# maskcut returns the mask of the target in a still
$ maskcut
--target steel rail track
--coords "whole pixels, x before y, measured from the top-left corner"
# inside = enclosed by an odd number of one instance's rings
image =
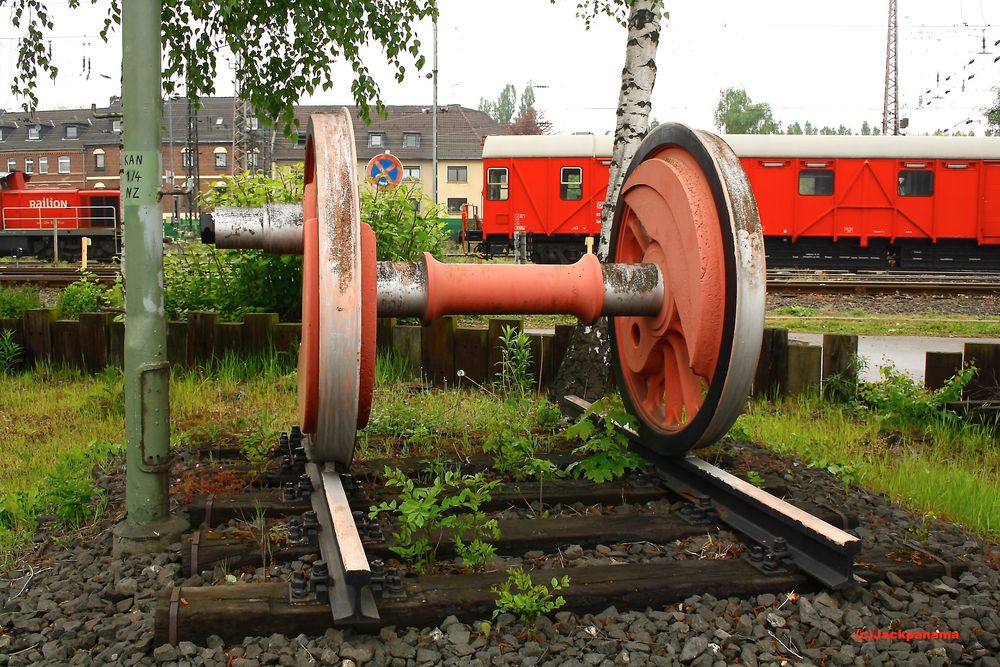
[[[22,285],[26,284],[53,287],[66,286],[80,279],[83,274],[79,267],[57,267],[34,264],[22,264],[18,265],[0,265],[0,285]],[[121,272],[120,266],[114,265],[92,265],[87,268],[86,274],[94,277],[98,282],[108,285],[112,284]]]

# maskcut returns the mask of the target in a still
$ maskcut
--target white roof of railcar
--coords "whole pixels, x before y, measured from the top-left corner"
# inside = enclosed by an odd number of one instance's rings
[[[1000,137],[884,136],[832,135],[722,135],[739,157],[768,158],[847,158],[851,157],[919,159],[1000,159]],[[611,157],[613,141],[612,135],[509,135],[486,137],[483,153],[483,158],[511,157]]]

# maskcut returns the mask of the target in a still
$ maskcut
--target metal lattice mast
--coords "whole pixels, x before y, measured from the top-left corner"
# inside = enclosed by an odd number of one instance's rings
[[[233,141],[232,145],[233,163],[233,173],[241,173],[251,168],[250,156],[254,146],[252,129],[250,125],[251,112],[250,105],[244,98],[244,94],[239,79],[240,68],[237,63],[236,72],[236,87],[233,100]]]
[[[189,220],[197,219],[199,212],[198,198],[200,190],[199,149],[197,108],[194,101],[189,96],[187,110],[187,120],[188,130],[186,148],[187,158],[184,164],[186,171],[186,180],[188,188],[187,203],[187,211]]]
[[[897,0],[889,0],[889,8],[886,59],[886,65],[882,135],[899,135],[898,73],[898,34],[897,11]]]

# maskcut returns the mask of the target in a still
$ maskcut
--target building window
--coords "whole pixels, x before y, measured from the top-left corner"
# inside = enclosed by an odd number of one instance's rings
[[[415,181],[420,180],[420,166],[403,166],[403,179],[406,180]]]
[[[7,134],[7,132],[6,128],[0,128],[0,141],[2,141],[6,138]]]
[[[898,194],[901,196],[933,196],[934,174],[932,171],[916,171],[900,170],[898,180]]]
[[[464,183],[468,181],[468,168],[465,166],[447,166],[447,182],[455,182]]]
[[[384,147],[385,143],[385,137],[384,133],[370,132],[368,135],[368,148],[380,148]]]
[[[419,148],[421,145],[421,133],[403,132],[403,148]]]
[[[249,118],[249,130],[255,131],[259,129],[259,119],[255,116]]]
[[[48,169],[48,157],[40,157],[39,160],[39,166],[38,164],[39,169],[38,174],[48,174],[49,170]]]
[[[247,155],[247,163],[248,169],[253,170],[258,168],[259,164],[259,149],[255,149]]]
[[[112,122],[112,131],[117,133],[121,133],[122,123],[121,119],[113,119]]]
[[[462,206],[467,203],[467,198],[447,198],[447,212],[450,214],[461,214]]]
[[[493,201],[504,201],[508,199],[508,168],[491,168],[487,170],[487,199]]]
[[[94,152],[94,165],[95,169],[101,171],[105,170],[106,164],[106,158],[105,153],[103,149],[96,149]]]
[[[40,140],[40,125],[28,125],[28,140]]]
[[[215,125],[218,126],[223,126],[224,122],[224,118],[222,117],[217,117],[215,120]]]
[[[184,148],[181,152],[182,167],[193,167],[193,151],[188,148]]]
[[[560,171],[560,199],[567,200],[573,201],[582,199],[582,167],[563,167]]]
[[[16,170],[16,159],[14,158],[9,158],[7,162],[7,170],[8,172],[12,172]]]
[[[800,195],[807,196],[829,196],[834,194],[834,172],[831,170],[801,170],[799,173],[799,182],[798,191]]]
[[[214,155],[215,167],[218,169],[225,169],[227,166],[227,160],[228,156],[227,152],[225,148],[216,148],[214,151]]]
[[[58,170],[60,174],[66,174],[70,173],[70,156],[59,156],[58,161]]]
[[[297,134],[297,146],[305,146],[307,142],[307,133],[301,132]]]
[[[24,158],[24,173],[29,174],[34,174],[34,158]]]
[[[79,127],[75,125],[67,125],[65,128],[65,139],[77,139],[79,136]]]

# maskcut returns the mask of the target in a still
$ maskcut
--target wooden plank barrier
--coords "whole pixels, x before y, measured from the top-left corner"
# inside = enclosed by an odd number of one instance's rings
[[[858,336],[854,335],[832,334],[823,334],[823,350],[822,379],[824,396],[831,398],[844,399],[853,394],[858,382],[858,369],[856,360],[858,351]],[[836,378],[834,382],[830,382],[832,378]]]
[[[27,360],[36,364],[51,359],[52,347],[52,323],[56,317],[52,309],[31,309],[25,311],[23,328]]]
[[[995,400],[1000,398],[1000,344],[970,343],[965,343],[964,352],[965,363],[973,364],[978,371],[966,387],[964,397],[969,400]]]
[[[51,359],[56,366],[62,366],[78,368],[82,368],[82,356],[79,341],[80,326],[78,320],[56,320],[51,323],[50,333]]]
[[[421,364],[422,360],[421,347],[422,327],[418,325],[396,325],[392,331],[392,350],[397,356],[406,360],[410,368],[413,377],[418,379],[421,375]]]
[[[791,341],[788,346],[787,381],[786,391],[788,395],[796,395],[819,389],[821,383],[822,359],[822,347],[818,345],[810,345],[795,341]]]
[[[112,319],[111,313],[82,313],[79,317],[79,343],[81,348],[83,369],[92,373],[101,372],[108,364],[108,326]]]
[[[177,367],[187,365],[188,340],[189,336],[189,323],[185,321],[169,321],[167,324],[167,359],[171,366]]]
[[[218,322],[218,314],[213,312],[191,312],[188,316],[187,357],[186,362],[188,366],[195,366],[210,361],[215,354],[215,345]]]
[[[785,395],[787,391],[789,369],[788,364],[789,343],[788,342],[788,329],[772,328],[768,327],[764,329],[760,356],[753,384],[753,395],[757,397],[776,397]]]
[[[425,380],[434,386],[453,386],[456,380],[455,371],[455,335],[457,319],[452,316],[440,318],[423,327],[421,339],[421,366]]]
[[[467,328],[462,327],[455,330],[454,364],[456,372],[461,369],[464,373],[464,379],[458,383],[462,386],[468,386],[473,383],[482,386],[488,382],[487,330]]]
[[[924,383],[925,389],[934,390],[942,388],[949,379],[963,368],[963,352],[940,352],[928,351],[926,353]]]
[[[273,341],[273,330],[278,322],[278,313],[248,313],[243,316],[242,339],[242,350],[245,355],[261,355],[268,354],[272,351]]]

